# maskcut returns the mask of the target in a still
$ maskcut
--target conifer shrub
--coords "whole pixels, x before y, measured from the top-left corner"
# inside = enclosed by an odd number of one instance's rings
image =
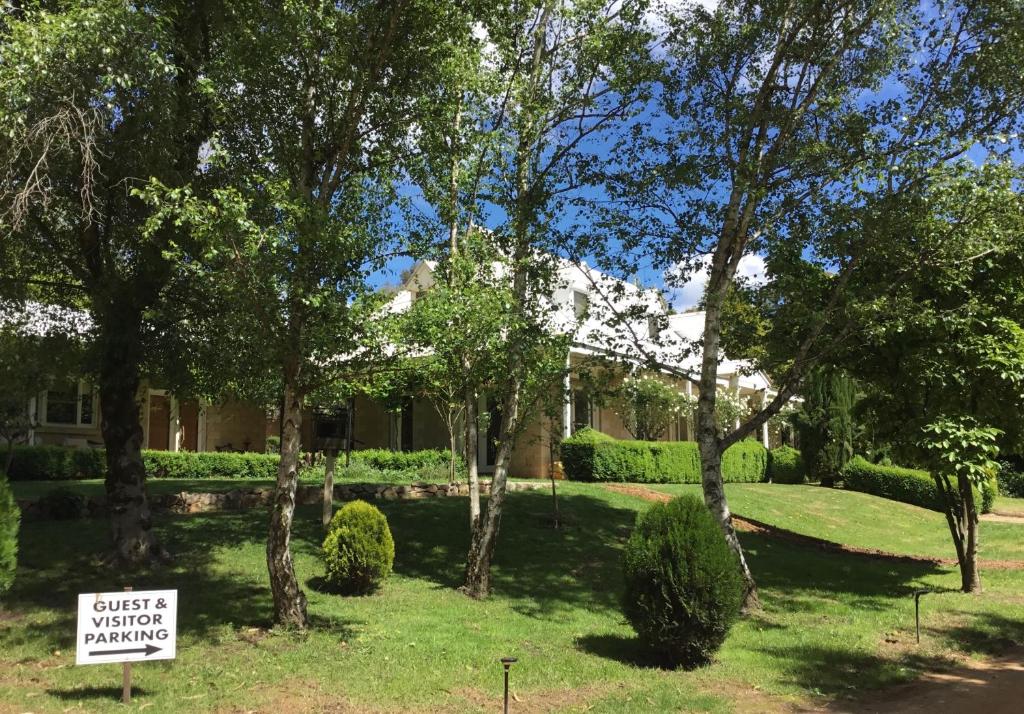
[[[357,500],[346,504],[336,512],[329,525],[327,535],[323,543],[323,555],[326,567],[326,580],[330,586],[343,594],[360,595],[369,593],[378,588],[392,572],[394,560],[394,541],[385,516],[378,508],[364,501]]]
[[[20,512],[6,478],[0,471],[0,596],[4,595],[10,588],[14,581],[17,557],[17,540],[20,518]]]
[[[651,655],[662,665],[670,667],[693,667],[708,663],[722,644],[742,605],[743,584],[737,557],[727,544],[720,528],[701,500],[692,495],[685,495],[664,504],[657,504],[640,514],[624,553],[625,592],[623,606],[626,617]]]
[[[804,484],[808,482],[807,471],[800,451],[789,446],[784,445],[769,451],[768,479],[774,483],[785,484]]]

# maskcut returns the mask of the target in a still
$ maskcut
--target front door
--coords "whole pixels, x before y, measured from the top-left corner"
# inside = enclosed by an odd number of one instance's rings
[[[410,399],[402,408],[401,413],[400,438],[400,450],[404,452],[409,452],[413,450],[413,403]]]
[[[170,415],[170,400],[168,396],[164,395],[151,394],[149,400],[149,429],[147,447],[152,450],[169,450]]]
[[[181,445],[182,450],[194,452],[198,451],[199,413],[199,403],[195,400],[187,400],[180,402],[179,410],[179,418],[182,436]]]

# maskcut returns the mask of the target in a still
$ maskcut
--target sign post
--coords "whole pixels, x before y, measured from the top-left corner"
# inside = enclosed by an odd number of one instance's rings
[[[122,699],[124,703],[130,703],[132,679],[131,662],[168,659],[174,659],[176,655],[177,590],[143,591],[134,592],[131,587],[126,587],[123,592],[78,594],[78,620],[76,644],[76,665],[122,663]]]

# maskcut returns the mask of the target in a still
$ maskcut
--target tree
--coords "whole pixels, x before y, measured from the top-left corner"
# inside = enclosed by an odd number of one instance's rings
[[[889,444],[894,460],[930,470],[944,499],[946,516],[961,571],[963,591],[970,592],[980,587],[977,565],[978,519],[971,487],[994,475],[994,461],[1000,447],[1012,452],[1024,444],[1022,428],[1016,410],[1008,407],[1024,397],[1024,202],[1018,188],[1020,169],[1002,161],[976,166],[966,161],[935,169],[915,194],[880,200],[860,218],[864,223],[910,240],[879,241],[885,248],[866,258],[865,267],[850,284],[857,297],[844,316],[865,339],[848,344],[834,356],[834,364],[851,371],[865,388],[864,413],[876,438]],[[883,263],[905,275],[898,291],[892,292],[880,269]]]
[[[268,4],[253,2],[239,8],[244,38],[224,48],[232,62],[223,68],[225,81],[216,99],[225,121],[209,156],[210,172],[222,187],[211,202],[192,202],[191,197],[154,194],[154,201],[170,206],[169,213],[216,242],[202,257],[202,271],[221,277],[220,303],[225,309],[208,321],[218,335],[243,337],[243,341],[259,347],[260,358],[240,371],[272,369],[282,389],[281,455],[266,552],[277,623],[301,628],[307,625],[306,602],[295,575],[290,549],[303,411],[310,393],[356,372],[369,370],[387,351],[382,296],[368,288],[365,277],[388,254],[397,181],[415,138],[414,128],[423,110],[416,98],[444,81],[442,61],[451,46],[469,39],[472,17],[465,8],[433,0],[412,0],[402,3]],[[253,52],[251,37],[261,37],[259,51]]]
[[[660,132],[629,134],[617,146],[623,169],[608,178],[607,191],[616,200],[601,222],[615,249],[602,254],[603,263],[630,273],[645,262],[670,271],[680,281],[706,271],[703,335],[694,348],[700,359],[697,425],[705,499],[739,557],[747,584],[747,606],[757,605],[755,584],[735,533],[721,478],[722,450],[757,430],[796,393],[809,368],[851,337],[852,327],[835,319],[847,299],[850,277],[876,245],[877,230],[855,231],[842,212],[865,203],[872,194],[908,192],[928,169],[962,155],[975,145],[998,153],[1018,120],[1024,86],[1019,82],[1021,7],[1000,2],[922,4],[864,1],[762,3],[728,0],[708,9],[698,4],[664,14],[664,78],[658,103]],[[756,366],[777,377],[778,395],[730,432],[719,429],[715,419],[723,312],[741,260],[756,253],[767,260],[767,283],[760,289],[772,328],[764,338],[770,346]],[[891,290],[903,276],[883,265]]]
[[[475,496],[470,509],[470,528],[479,520],[479,489],[477,459],[476,414],[479,395],[495,380],[504,342],[507,308],[511,301],[510,289],[498,274],[508,267],[489,243],[487,236],[477,230],[463,233],[456,252],[450,252],[445,262],[439,265],[440,280],[413,303],[406,317],[403,340],[413,352],[421,362],[422,387],[447,426],[452,452],[450,475],[454,478],[457,426],[461,423],[467,427],[464,443],[471,490]]]
[[[145,488],[146,471],[141,454],[143,432],[136,398],[151,346],[150,318],[176,303],[166,290],[175,267],[168,254],[183,238],[172,224],[140,237],[152,211],[137,193],[151,177],[169,188],[201,183],[200,151],[213,134],[209,78],[218,54],[216,40],[228,34],[218,3],[167,2],[143,5],[101,0],[63,3],[18,3],[3,15],[0,39],[4,61],[0,65],[0,122],[6,129],[0,144],[0,229],[7,238],[0,243],[0,260],[11,272],[4,281],[33,284],[45,301],[87,307],[94,326],[94,346],[87,368],[98,384],[103,439],[107,456],[106,486],[115,558],[134,565],[166,553],[155,536]]]
[[[83,335],[67,330],[75,323],[74,316],[31,303],[29,307],[35,314],[24,313],[24,306],[15,303],[8,306],[9,315],[0,314],[0,438],[6,441],[7,453],[2,472],[9,473],[13,457],[13,445],[26,439],[33,428],[37,426],[36,417],[29,409],[30,401],[55,384],[79,375],[79,359],[85,347]]]
[[[801,390],[802,402],[792,416],[799,438],[801,453],[813,479],[829,485],[835,479],[846,462],[853,457],[856,440],[853,412],[857,396],[856,383],[842,371],[824,369],[819,367],[809,372]]]
[[[646,34],[638,30],[644,8],[639,4],[598,1],[571,3],[560,0],[528,0],[510,3],[486,28],[502,89],[491,124],[495,143],[493,168],[481,181],[492,210],[502,218],[492,228],[493,243],[509,263],[507,283],[510,287],[500,377],[489,386],[500,416],[495,467],[489,499],[472,534],[463,589],[472,597],[488,596],[490,567],[505,501],[509,463],[514,443],[539,394],[550,389],[564,373],[570,335],[556,331],[546,318],[550,308],[546,303],[559,265],[552,252],[556,246],[555,222],[565,197],[580,190],[595,159],[589,147],[637,107],[641,76],[646,64]]]

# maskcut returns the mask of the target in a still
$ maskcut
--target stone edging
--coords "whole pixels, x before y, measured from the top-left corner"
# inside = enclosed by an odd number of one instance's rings
[[[150,496],[152,510],[183,514],[241,510],[269,506],[273,498],[274,488],[266,487],[214,492],[183,492]],[[340,501],[361,500],[414,500],[443,497],[467,497],[470,489],[466,483],[440,484],[418,482],[410,484],[341,483],[334,486],[334,498]],[[46,502],[19,500],[18,504],[25,520],[49,520],[56,516],[46,507]],[[106,496],[90,497],[83,496],[79,505],[82,517],[99,517],[107,514]],[[322,502],[322,486],[300,484],[296,493],[296,505],[314,505]],[[549,487],[546,481],[529,482],[510,481],[507,488],[510,492],[539,490]],[[481,493],[486,494],[490,489],[490,481],[481,481]]]

